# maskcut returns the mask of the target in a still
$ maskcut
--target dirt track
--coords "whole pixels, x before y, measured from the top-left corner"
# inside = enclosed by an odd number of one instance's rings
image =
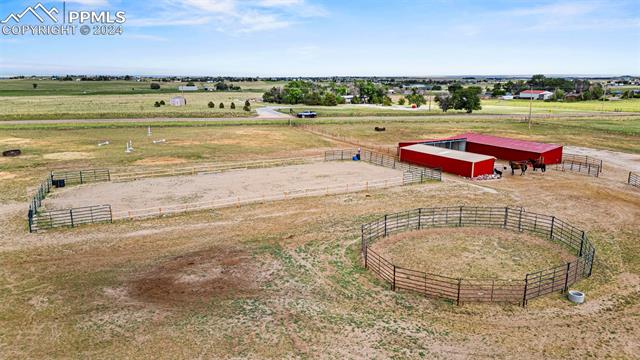
[[[296,190],[315,189],[350,184],[359,184],[381,180],[402,179],[402,172],[361,162],[319,162],[311,164],[233,171],[202,175],[152,178],[128,182],[114,182],[90,184],[83,186],[66,188],[54,191],[45,201],[45,207],[50,209],[76,207],[104,204],[110,204],[115,211],[119,211],[200,202],[209,202],[223,199],[268,197]]]

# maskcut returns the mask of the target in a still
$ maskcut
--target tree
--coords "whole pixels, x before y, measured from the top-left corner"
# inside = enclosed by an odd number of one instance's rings
[[[247,111],[251,111],[250,105],[251,107],[249,100],[246,100],[244,105],[243,110],[249,112]]]
[[[160,107],[161,106],[159,102],[157,100],[154,104],[154,107]]]
[[[403,97],[402,97],[398,100],[398,104],[401,105],[405,105],[406,101],[407,100]]]
[[[479,95],[483,90],[479,87],[468,87],[466,88],[462,88],[454,92],[452,95],[453,108],[459,110],[464,109],[468,113],[472,113],[473,110],[481,110],[481,103]]]
[[[551,99],[554,101],[558,101],[559,100],[564,99],[565,93],[563,90],[558,88],[554,92]]]
[[[590,89],[591,93],[591,98],[595,100],[597,99],[601,99],[604,95],[604,90],[601,84],[600,83],[596,83],[598,84],[594,84]]]
[[[424,96],[422,94],[418,94],[415,89],[414,89],[412,94],[406,96],[406,97],[410,104],[414,104],[419,108],[421,105],[426,104],[426,100]]]
[[[160,89],[160,85],[161,84],[157,83],[154,82],[150,84],[150,89],[155,90],[156,90]]]
[[[230,105],[231,110],[232,109],[235,109],[236,107],[235,103],[233,101]]]
[[[445,94],[441,95],[436,96],[435,101],[442,110],[443,112],[447,112],[448,109],[452,107],[452,100],[451,95]]]
[[[208,107],[211,108],[215,108],[215,104],[211,101],[209,102],[208,103]]]
[[[431,90],[436,91],[440,91],[442,90],[442,86],[440,85],[434,85],[431,89]]]
[[[392,99],[388,96],[385,95],[383,99],[383,106],[391,106],[393,103]]]
[[[38,84],[37,83],[33,83],[33,85],[32,83],[33,89],[37,89]]]
[[[196,85],[192,82],[190,80],[187,84],[187,86],[190,86],[191,87]]]
[[[326,92],[322,100],[322,105],[327,106],[336,106],[338,102],[337,103],[337,98],[333,93],[329,92]]]
[[[450,85],[448,85],[448,92],[451,94],[455,93],[457,91],[463,88],[461,84],[456,82]]]
[[[159,105],[166,105],[165,101],[163,100],[162,99],[159,103],[161,104]]]
[[[224,103],[221,102],[219,105],[220,110],[221,109],[224,109]]]

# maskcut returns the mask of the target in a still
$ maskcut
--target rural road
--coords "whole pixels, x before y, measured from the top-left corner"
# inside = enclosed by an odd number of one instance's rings
[[[72,124],[109,123],[124,123],[135,122],[140,123],[151,122],[155,123],[160,122],[204,122],[237,121],[276,120],[288,119],[292,116],[275,111],[280,107],[264,107],[255,109],[259,116],[247,117],[207,118],[164,118],[160,117],[152,118],[128,118],[106,119],[64,119],[42,120],[0,120],[0,126],[5,125],[53,124]],[[523,118],[523,115],[503,114],[457,114],[453,115],[405,115],[394,118],[393,116],[329,116],[323,117],[335,120],[360,120],[387,121],[396,119],[409,120],[442,119],[487,119],[504,118],[506,119]],[[600,113],[592,112],[590,113],[572,113],[554,114],[552,118],[566,118],[583,117],[602,116],[602,115],[623,117],[628,116],[639,116],[640,113]],[[549,118],[549,114],[534,114],[532,118]]]

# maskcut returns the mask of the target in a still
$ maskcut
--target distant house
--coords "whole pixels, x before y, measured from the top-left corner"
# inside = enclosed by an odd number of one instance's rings
[[[209,86],[205,85],[204,88],[205,91],[216,91],[216,87],[213,85]]]
[[[519,98],[522,99],[546,100],[550,99],[553,95],[553,93],[549,91],[541,90],[526,90],[519,93]]]
[[[570,102],[577,101],[580,99],[580,94],[576,93],[566,93],[564,97],[564,101]]]
[[[179,91],[196,91],[198,90],[198,86],[196,85],[191,85],[193,86],[188,85],[178,86]]]
[[[352,95],[342,95],[341,97],[344,99],[345,103],[351,103],[354,96]]]
[[[175,96],[170,99],[170,105],[175,106],[185,106],[187,103],[186,99],[182,96]]]
[[[514,98],[514,96],[512,94],[508,93],[506,94],[501,96],[500,99],[503,100],[513,100]]]

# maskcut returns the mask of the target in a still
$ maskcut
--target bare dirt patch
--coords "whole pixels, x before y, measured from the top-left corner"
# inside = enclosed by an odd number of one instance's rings
[[[122,183],[99,183],[78,187],[68,187],[54,192],[45,201],[46,208],[60,208],[77,207],[101,204],[111,204],[114,211],[122,211],[199,202],[209,202],[223,200],[233,201],[238,197],[245,199],[267,197],[305,189],[316,189],[335,186],[364,184],[368,181],[391,179],[401,179],[402,175],[401,171],[358,162],[318,162],[310,164],[234,171],[212,174],[188,176],[154,178]]]
[[[404,233],[384,238],[372,245],[372,249],[398,266],[402,267],[451,277],[480,278],[521,279],[528,272],[544,269],[571,261],[575,258],[559,245],[532,235],[507,230],[473,227],[445,228],[429,229]]]
[[[43,155],[43,159],[58,160],[74,160],[87,159],[94,158],[93,154],[85,152],[60,152],[56,153],[51,153]]]
[[[171,258],[129,282],[128,291],[131,297],[143,302],[167,305],[177,305],[187,303],[207,302],[214,298],[234,298],[249,295],[258,291],[261,285],[269,276],[271,272],[261,272],[262,266],[243,250],[226,247],[217,247],[210,249],[189,253]]]
[[[7,180],[12,179],[17,177],[17,174],[9,172],[6,172],[0,171],[0,180]]]

